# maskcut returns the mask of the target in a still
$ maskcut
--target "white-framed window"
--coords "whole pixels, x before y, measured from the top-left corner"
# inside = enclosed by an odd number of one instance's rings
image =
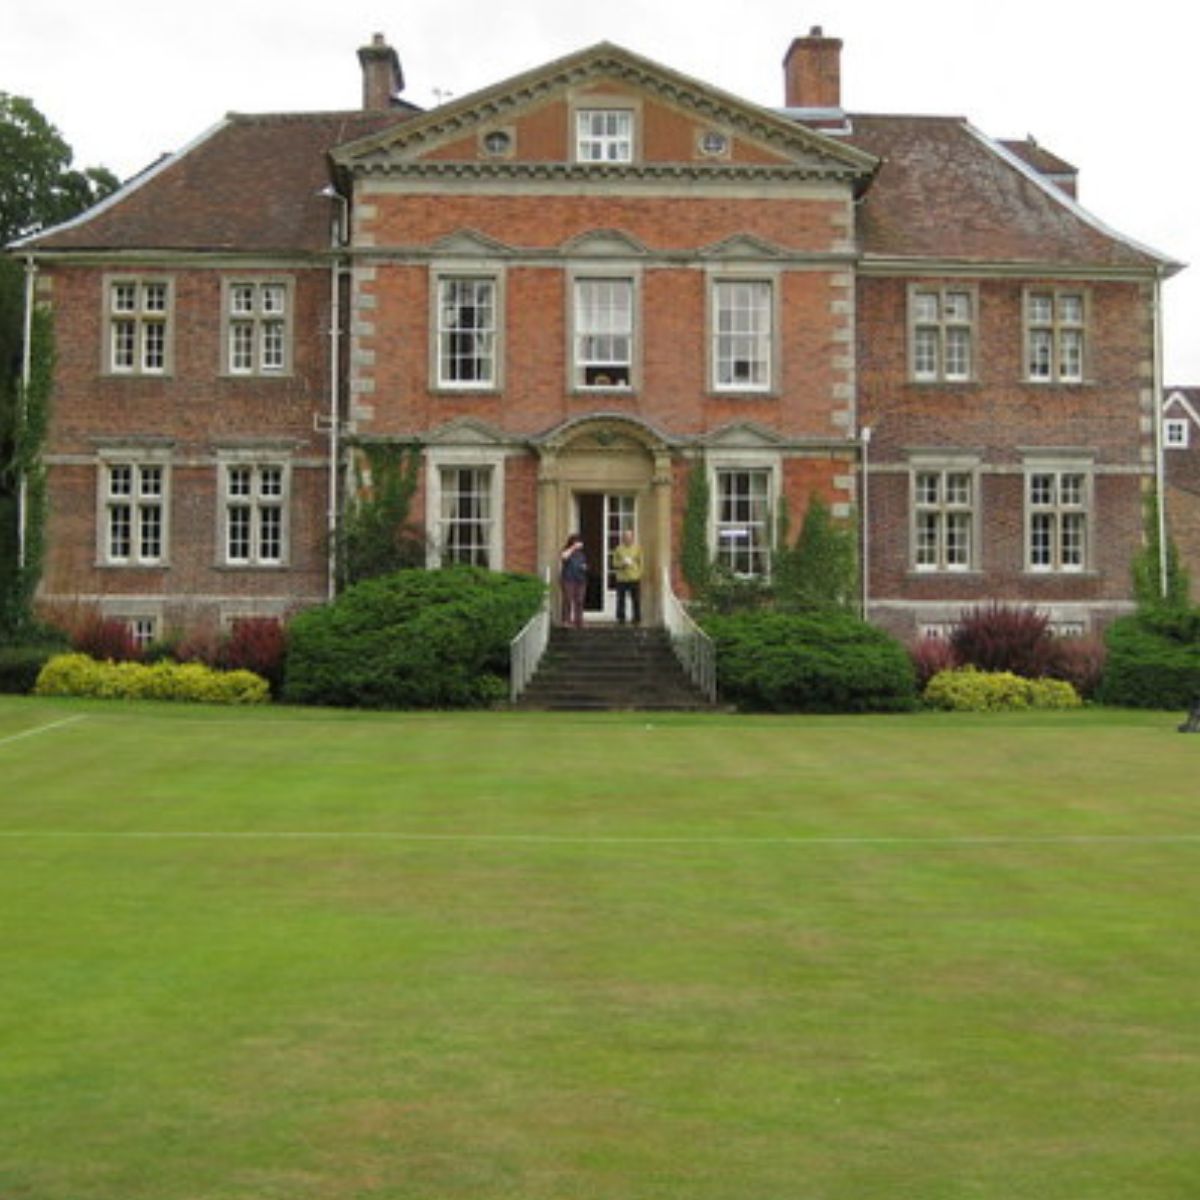
[[[573,281],[573,385],[581,389],[629,389],[633,383],[634,327],[635,286],[632,278],[612,277],[579,277]]]
[[[492,526],[492,466],[444,466],[440,469],[441,489],[439,528],[440,556],[443,565],[457,563],[491,568]]]
[[[974,346],[977,299],[975,290],[964,287],[940,287],[914,286],[909,293],[911,378],[920,382],[963,382],[971,380],[974,373]]]
[[[149,460],[133,455],[105,457],[99,465],[100,520],[99,533],[100,563],[111,566],[158,566],[166,564],[168,548],[169,469],[168,462]]]
[[[1086,297],[1081,290],[1028,290],[1024,297],[1026,378],[1033,382],[1083,383],[1085,373]]]
[[[106,370],[112,374],[135,375],[164,375],[171,369],[172,286],[168,278],[106,277],[105,294],[107,333]]]
[[[772,522],[774,479],[772,470],[764,467],[718,466],[714,469],[714,557],[718,565],[738,576],[764,578],[769,577],[771,566]]]
[[[1165,447],[1175,449],[1188,448],[1190,440],[1190,422],[1185,418],[1165,418],[1164,423],[1164,434],[1163,443]]]
[[[496,447],[430,447],[426,452],[426,529],[430,567],[460,563],[502,571],[504,558],[504,452]]]
[[[288,503],[290,484],[290,469],[287,461],[234,459],[220,464],[221,477],[220,498],[221,562],[230,566],[279,566],[286,563],[288,548]]]
[[[1028,569],[1035,572],[1083,572],[1088,566],[1089,519],[1091,507],[1091,477],[1089,471],[1079,466],[1064,468],[1037,465],[1026,468],[1026,555]]]
[[[270,376],[288,374],[291,364],[292,289],[289,282],[280,280],[233,280],[226,283],[224,298],[225,328],[225,370],[232,375]]]
[[[972,470],[956,466],[951,468],[922,466],[913,471],[913,560],[915,569],[922,572],[941,571],[968,571],[974,566],[977,478]]]
[[[448,389],[494,389],[498,384],[499,312],[499,285],[496,277],[466,274],[445,274],[437,279],[435,350],[437,386]]]
[[[576,114],[576,160],[585,163],[626,163],[634,160],[634,112],[627,108],[594,107],[577,109]]]
[[[773,387],[774,303],[774,284],[768,279],[717,279],[712,282],[711,303],[711,364],[713,388],[718,391],[768,391]]]

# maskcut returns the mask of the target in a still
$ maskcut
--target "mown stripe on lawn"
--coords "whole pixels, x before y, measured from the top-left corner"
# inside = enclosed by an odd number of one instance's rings
[[[14,734],[0,738],[0,745],[35,736],[87,719],[86,714],[80,714],[66,718]]]
[[[369,840],[427,843],[560,845],[599,845],[866,846],[879,845],[944,847],[997,846],[1142,845],[1200,844],[1200,834],[1139,835],[1133,834],[996,835],[932,837],[906,836],[773,836],[751,837],[711,835],[676,835],[668,836],[612,835],[577,836],[526,834],[445,834],[392,831],[262,831],[0,830],[0,838],[18,839],[195,840]]]

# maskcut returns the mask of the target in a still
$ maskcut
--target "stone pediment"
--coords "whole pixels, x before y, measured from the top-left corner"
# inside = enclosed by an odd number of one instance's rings
[[[564,243],[561,248],[564,254],[583,257],[599,257],[627,258],[631,256],[644,256],[647,252],[645,245],[633,237],[618,230],[597,230],[587,232]]]
[[[433,243],[433,253],[447,257],[465,257],[472,258],[483,257],[492,258],[512,253],[512,248],[504,243],[470,229],[462,229],[446,236]]]
[[[473,417],[460,417],[446,423],[428,432],[422,440],[426,446],[484,447],[510,445],[513,440],[511,436],[493,425]]]
[[[757,260],[776,259],[786,257],[786,252],[778,245],[749,234],[738,234],[704,248],[700,252],[702,257],[715,260],[752,259]]]
[[[745,421],[725,425],[698,439],[699,444],[709,449],[778,449],[786,440],[778,434],[754,422]]]
[[[541,179],[696,175],[722,178],[780,173],[788,178],[827,179],[864,187],[879,164],[874,156],[757,105],[641,57],[610,43],[600,43],[341,146],[332,156],[340,168],[359,174],[445,177],[502,177],[522,174]],[[698,155],[691,150],[652,160],[645,156],[634,162],[579,163],[570,158],[565,133],[562,157],[547,159],[541,139],[537,158],[523,158],[521,123],[555,103],[570,103],[575,96],[597,92],[616,91],[646,108],[657,107],[688,118],[697,130],[712,136],[714,149]],[[739,144],[755,148],[751,157],[739,158],[735,148]],[[489,136],[498,139],[495,152],[485,148]]]

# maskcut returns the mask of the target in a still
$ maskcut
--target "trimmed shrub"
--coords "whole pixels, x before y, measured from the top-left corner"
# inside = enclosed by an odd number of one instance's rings
[[[40,671],[34,691],[39,696],[65,696],[106,699],[150,699],[239,705],[267,703],[270,698],[266,681],[248,671],[216,671],[196,663],[180,664],[165,661],[150,663],[99,661],[83,654],[67,654],[53,657]]]
[[[1188,709],[1200,694],[1200,610],[1166,611],[1147,611],[1115,621],[1106,633],[1107,657],[1098,697],[1104,704],[1157,709]]]
[[[289,702],[370,708],[476,707],[491,704],[507,695],[510,641],[540,606],[545,587],[537,577],[462,567],[440,570],[409,570],[362,582],[346,591],[334,603],[300,613],[291,623],[283,696]]]
[[[1010,672],[982,672],[970,666],[941,672],[931,679],[923,694],[924,702],[931,707],[949,711],[970,712],[1007,711],[1029,709],[1062,709],[1079,707],[1082,701],[1072,685],[1064,681],[1050,678],[1029,679]]]
[[[1048,616],[1033,609],[994,603],[986,606],[964,612],[950,639],[960,664],[973,666],[984,672],[1009,672],[1029,678],[1035,678],[1046,675],[1052,652],[1053,637],[1049,629]]]
[[[765,711],[834,712],[901,711],[914,708],[916,692],[913,666],[903,646],[888,635],[848,613],[799,614],[761,611],[705,617],[702,625],[717,644],[718,686],[723,697],[743,709]]]
[[[1070,683],[1082,698],[1090,700],[1096,696],[1103,676],[1106,657],[1106,648],[1103,638],[1098,636],[1064,637],[1054,636],[1046,669],[1049,677]]]
[[[953,669],[961,664],[949,638],[926,636],[910,645],[909,654],[914,666],[918,691],[923,691],[931,679],[940,672]]]
[[[141,653],[128,626],[122,621],[98,616],[93,614],[85,618],[71,633],[71,643],[75,651],[95,659],[117,662],[138,661],[141,657]]]
[[[287,632],[281,621],[274,617],[240,619],[235,622],[227,638],[223,640],[217,652],[217,666],[229,670],[248,670],[266,679],[274,695],[279,695],[282,689],[287,649]]]
[[[34,688],[40,671],[51,658],[61,653],[64,647],[44,645],[10,645],[0,647],[0,694],[27,694]]]

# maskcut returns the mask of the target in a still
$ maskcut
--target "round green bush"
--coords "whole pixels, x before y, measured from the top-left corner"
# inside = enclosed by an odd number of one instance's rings
[[[1155,709],[1189,708],[1200,694],[1200,610],[1185,610],[1180,612],[1142,613],[1115,621],[1106,632],[1107,657],[1098,697],[1104,704]]]
[[[832,712],[906,711],[916,703],[915,671],[905,647],[885,633],[845,612],[799,614],[774,611],[754,611],[705,617],[702,625],[716,643],[719,694],[742,709],[763,711]]]
[[[510,641],[538,609],[544,594],[543,582],[532,576],[457,567],[439,570],[408,570],[365,581],[349,589],[332,603],[300,614],[291,623],[283,698],[294,703],[373,708],[480,707],[506,696]]]

